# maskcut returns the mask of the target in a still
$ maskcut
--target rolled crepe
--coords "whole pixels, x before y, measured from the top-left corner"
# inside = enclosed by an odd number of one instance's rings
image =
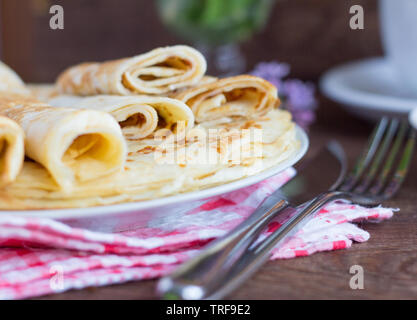
[[[61,189],[69,192],[76,182],[90,180],[113,173],[121,169],[126,159],[126,145],[119,125],[108,113],[91,110],[82,110],[67,108],[55,108],[29,97],[16,96],[10,95],[0,96],[0,114],[12,119],[21,126],[25,134],[25,151],[26,155],[44,166]]]
[[[239,116],[248,118],[265,114],[279,104],[276,87],[267,81],[258,77],[247,75],[238,76],[221,79],[188,89],[173,96],[173,97],[186,103],[192,110],[195,116],[196,122],[208,121],[228,117]]]
[[[83,98],[78,96],[61,95],[49,100],[49,104],[56,107],[66,107],[92,109],[104,111],[110,113],[119,123],[122,128],[125,135],[132,139],[138,139],[146,137],[150,135],[159,129],[168,129],[174,131],[181,129],[188,130],[194,125],[194,115],[190,108],[182,102],[178,100],[163,97],[143,96],[123,96],[101,95]]]
[[[17,94],[26,95],[30,94],[29,90],[26,88],[24,83],[20,77],[18,76],[16,72],[9,67],[7,65],[0,61],[0,92],[16,93]]]
[[[19,173],[22,167],[24,159],[24,133],[21,127],[14,121],[4,116],[0,116],[0,188],[14,181]]]
[[[60,75],[57,80],[57,84],[58,90],[62,93],[78,95],[86,95],[109,94],[126,95],[137,94],[160,95],[166,94],[172,91],[198,83],[203,76],[206,70],[206,62],[203,56],[196,50],[187,46],[180,45],[155,49],[147,53],[133,57],[99,63],[84,63],[69,68]]]

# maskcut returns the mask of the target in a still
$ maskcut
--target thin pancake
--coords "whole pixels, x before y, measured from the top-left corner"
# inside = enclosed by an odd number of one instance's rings
[[[136,94],[159,95],[163,95],[175,90],[193,85],[199,82],[203,76],[206,70],[206,62],[203,56],[196,50],[190,47],[182,45],[154,49],[150,52],[133,57],[99,63],[92,62],[84,63],[69,68],[60,75],[57,80],[57,86],[59,91],[64,94],[83,95],[111,94],[126,95]]]
[[[32,84],[27,84],[26,87],[30,92],[31,96],[32,96],[38,100],[43,102],[47,102],[51,99],[55,97],[59,94],[55,85],[56,84],[42,83],[30,83]]]
[[[22,172],[15,182],[0,192],[0,209],[28,209],[82,207],[152,199],[164,196],[206,188],[242,178],[264,170],[289,158],[298,147],[298,142],[295,137],[295,128],[289,113],[285,111],[274,110],[261,117],[256,117],[251,120],[241,119],[226,123],[211,123],[209,127],[202,124],[190,130],[185,141],[177,141],[173,144],[160,142],[159,144],[153,139],[128,140],[129,151],[124,169],[111,176],[104,176],[93,181],[78,181],[71,193],[65,193],[56,186],[46,170],[36,163],[26,161]],[[256,130],[261,130],[262,140],[250,139],[252,135],[256,134]],[[204,155],[215,154],[216,162]],[[218,135],[210,136],[210,130],[216,130]],[[237,150],[241,153],[237,159],[234,155]]]
[[[0,187],[9,184],[15,180],[22,167],[24,159],[24,133],[21,127],[14,121],[4,116],[0,116]]]
[[[155,133],[156,130],[167,129],[174,131],[181,129],[187,131],[194,126],[194,116],[189,107],[179,100],[161,97],[145,96],[123,96],[101,95],[83,98],[78,96],[61,95],[49,100],[49,104],[56,107],[66,107],[90,109],[104,111],[110,113],[120,124],[126,137],[130,139],[138,139],[143,138]]]
[[[16,121],[22,128],[25,134],[25,154],[42,165],[47,169],[53,180],[62,190],[69,193],[76,181],[86,181],[116,172],[123,167],[126,156],[126,145],[120,128],[117,122],[107,113],[91,110],[82,110],[67,108],[55,108],[29,97],[7,94],[1,94],[0,99],[0,114]]]
[[[196,122],[216,120],[221,118],[238,116],[248,118],[265,114],[279,104],[279,101],[276,87],[267,81],[258,77],[247,75],[241,75],[239,76],[231,77],[209,82],[183,91],[173,96],[173,97],[186,103],[192,110],[195,116]]]
[[[5,64],[0,61],[0,92],[15,93],[15,94],[28,95],[30,94],[29,90],[25,86],[24,82],[22,80],[17,74],[17,73]]]

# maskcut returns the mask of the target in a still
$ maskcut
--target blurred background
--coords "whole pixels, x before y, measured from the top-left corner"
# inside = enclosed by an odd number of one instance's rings
[[[291,64],[291,76],[305,80],[316,81],[322,73],[330,67],[342,62],[370,56],[383,55],[379,34],[379,26],[376,0],[190,0],[6,0],[0,0],[1,20],[1,59],[12,67],[28,82],[52,82],[65,67],[84,61],[99,61],[135,55],[160,46],[182,43],[196,46],[209,56],[211,74],[224,74],[251,70],[257,62],[276,60]],[[351,30],[349,26],[349,8],[356,4],[362,5],[365,11],[365,30]],[[50,14],[49,9],[54,3],[64,7],[64,30],[52,30],[49,26]]]

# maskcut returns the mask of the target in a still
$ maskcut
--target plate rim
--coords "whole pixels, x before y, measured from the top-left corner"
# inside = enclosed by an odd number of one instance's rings
[[[300,160],[306,153],[309,147],[309,139],[307,133],[300,127],[296,124],[296,136],[300,143],[300,147],[295,155],[288,159],[278,164],[256,174],[221,185],[201,190],[182,193],[165,197],[141,201],[121,203],[110,205],[79,208],[51,209],[23,210],[0,210],[0,215],[6,215],[38,217],[48,218],[58,220],[82,218],[87,218],[132,212],[152,209],[169,205],[208,198],[240,189],[260,182],[292,166]]]
[[[345,63],[334,67],[324,73],[321,77],[319,83],[320,89],[327,97],[340,103],[343,105],[352,107],[359,110],[370,110],[395,113],[398,114],[406,114],[417,106],[417,99],[396,97],[360,90],[356,90],[348,86],[343,86],[341,75],[347,71],[352,72],[352,69],[375,68],[375,65],[385,65],[389,64],[389,60],[384,57],[373,57]]]

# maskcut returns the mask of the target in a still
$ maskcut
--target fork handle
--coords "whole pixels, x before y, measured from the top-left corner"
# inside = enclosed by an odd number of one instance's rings
[[[210,293],[202,288],[200,289],[206,293],[204,299],[221,299],[238,287],[244,282],[266,262],[270,256],[271,250],[281,244],[283,240],[292,235],[296,232],[308,221],[308,217],[328,203],[337,199],[343,199],[350,198],[350,194],[338,191],[329,191],[321,194],[309,202],[306,206],[299,210],[277,230],[263,241],[256,245],[249,244],[249,248],[238,262],[229,268],[226,273],[219,275],[211,287]],[[298,210],[289,206],[285,211],[291,210]]]
[[[266,226],[276,215],[288,206],[288,202],[279,198],[274,196],[270,196],[263,202],[253,214],[230,233],[213,241],[197,255],[183,264],[170,275],[161,279],[158,284],[157,289],[159,294],[166,299],[203,299],[210,293],[212,285],[216,283],[216,279],[230,269],[259,235]]]
[[[227,245],[218,250],[225,238],[217,240],[201,253],[181,267],[172,275],[161,280],[158,285],[159,292],[166,298],[185,299],[220,299],[235,289],[245,281],[267,261],[273,248],[280,244],[282,240],[294,233],[306,222],[306,218],[332,200],[345,197],[345,193],[337,191],[321,193],[295,214],[276,231],[263,241],[257,244],[254,235],[255,229],[257,236],[262,231],[266,220],[269,221],[276,216],[277,212],[288,213],[288,210],[298,210],[291,207],[285,202],[280,205],[280,210],[276,210],[267,216],[265,220],[259,219],[255,227],[238,234],[232,241],[230,236]],[[245,239],[244,235],[250,233],[251,237]]]

